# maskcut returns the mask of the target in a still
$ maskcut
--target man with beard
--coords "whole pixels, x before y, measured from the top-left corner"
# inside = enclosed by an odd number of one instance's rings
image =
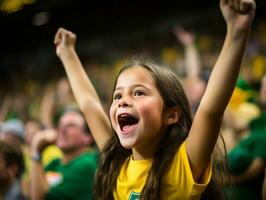
[[[83,200],[92,198],[92,190],[94,174],[96,169],[97,157],[97,153],[89,148],[93,141],[86,127],[86,123],[83,116],[78,112],[74,111],[70,111],[63,114],[60,118],[56,133],[54,130],[45,130],[39,133],[35,136],[31,147],[32,163],[32,167],[30,175],[31,183],[31,197],[33,200],[52,199],[76,199]],[[41,153],[44,148],[51,143],[55,143],[63,152],[63,157],[60,159],[55,159],[45,167],[43,165],[41,161]]]

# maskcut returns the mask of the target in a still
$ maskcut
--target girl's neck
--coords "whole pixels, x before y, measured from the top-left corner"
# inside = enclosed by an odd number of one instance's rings
[[[147,146],[142,148],[138,147],[137,148],[133,148],[132,151],[133,160],[144,160],[149,159],[153,157],[157,147],[157,145],[152,145],[154,146]]]
[[[142,144],[132,148],[133,160],[144,160],[152,158],[157,150],[158,147],[160,142],[163,138],[164,133],[161,134],[161,135],[156,138],[152,141],[148,142],[144,144]]]

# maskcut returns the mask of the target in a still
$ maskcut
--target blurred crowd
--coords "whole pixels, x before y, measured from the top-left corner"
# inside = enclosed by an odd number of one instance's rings
[[[56,79],[47,77],[47,81],[41,83],[37,81],[19,82],[15,84],[21,84],[18,90],[14,89],[9,92],[0,92],[0,199],[10,200],[17,199],[40,199],[45,194],[54,195],[58,192],[67,191],[66,187],[75,187],[70,190],[71,195],[77,196],[74,190],[91,192],[91,186],[82,188],[84,173],[86,173],[86,180],[93,180],[97,161],[97,150],[91,138],[79,128],[84,126],[84,119],[80,114],[67,79],[64,75]],[[227,152],[223,152],[228,155],[228,170],[230,174],[232,185],[225,185],[225,190],[228,194],[228,199],[262,199],[262,195],[266,188],[265,174],[266,162],[266,23],[258,23],[253,30],[247,49],[238,81],[229,105],[224,115],[224,120],[222,132],[223,142],[219,141],[217,145],[221,147],[225,145]],[[171,45],[162,45],[155,56],[162,65],[170,68],[177,73],[183,84],[191,105],[192,113],[196,111],[206,86],[212,67],[217,56],[217,49],[222,42],[218,36],[201,33],[195,33],[180,26],[175,26],[172,34],[175,40]],[[111,86],[118,70],[128,58],[124,51],[122,56],[117,55],[111,63],[99,62],[92,61],[84,56],[82,58],[86,71],[90,76],[103,102],[107,112],[110,103],[112,91]],[[73,177],[69,176],[72,172],[61,166],[56,161],[60,160],[72,167],[75,163],[68,163],[76,157],[82,164],[90,166],[90,172],[84,172],[81,166],[74,166],[79,172]],[[49,178],[48,185],[40,189],[38,185],[44,177]],[[69,180],[62,181],[56,172],[67,173]],[[86,199],[91,196],[85,194],[80,199]],[[65,130],[69,136],[60,136]],[[81,186],[73,185],[73,181],[79,182]],[[38,172],[44,176],[39,177]],[[72,182],[71,186],[67,181]],[[38,151],[42,155],[37,155]],[[84,154],[84,158],[79,157]]]

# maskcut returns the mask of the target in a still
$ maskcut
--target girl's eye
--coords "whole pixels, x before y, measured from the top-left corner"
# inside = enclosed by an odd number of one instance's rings
[[[142,91],[138,90],[134,92],[135,97],[136,96],[141,96],[146,94]]]
[[[116,100],[121,99],[122,95],[120,94],[115,94],[114,96],[114,100]]]

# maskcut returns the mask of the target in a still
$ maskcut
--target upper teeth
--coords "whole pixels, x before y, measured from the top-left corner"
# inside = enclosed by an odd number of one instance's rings
[[[122,114],[118,117],[125,117],[129,116],[129,114]]]

